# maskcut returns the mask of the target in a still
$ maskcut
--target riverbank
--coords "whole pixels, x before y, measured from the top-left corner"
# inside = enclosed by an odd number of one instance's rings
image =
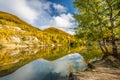
[[[72,80],[120,80],[120,60],[115,58],[111,56],[110,56],[108,57],[107,58],[103,60],[99,60],[92,63],[91,64],[90,66],[89,64],[89,68],[85,71],[74,73],[73,74],[73,75],[75,79]]]

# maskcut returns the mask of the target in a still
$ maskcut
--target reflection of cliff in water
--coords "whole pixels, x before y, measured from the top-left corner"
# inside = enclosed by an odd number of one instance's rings
[[[39,48],[34,48],[18,49],[13,49],[15,50],[8,49],[4,49],[0,50],[0,76],[4,76],[13,72],[22,66],[34,60],[39,58],[43,58],[50,61],[57,59],[66,55],[73,52],[78,52],[82,49],[81,48],[77,48],[61,47],[54,48],[46,47],[41,47],[38,49]]]
[[[34,61],[29,63],[15,71],[15,72],[11,74],[0,78],[0,80],[67,80],[68,75],[70,70],[70,66],[72,65],[72,71],[76,72],[77,71],[86,69],[86,65],[83,58],[80,54],[76,53],[72,54],[69,54],[59,59],[52,61],[48,61],[44,59],[38,59]]]

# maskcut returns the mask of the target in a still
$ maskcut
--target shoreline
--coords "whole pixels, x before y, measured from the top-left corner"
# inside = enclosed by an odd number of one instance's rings
[[[73,72],[72,75],[71,79],[69,74],[69,79],[67,80],[120,80],[120,60],[115,58],[111,56],[108,56],[106,59],[102,60],[98,60],[94,62],[89,65],[88,64],[88,69],[84,71],[77,72]]]

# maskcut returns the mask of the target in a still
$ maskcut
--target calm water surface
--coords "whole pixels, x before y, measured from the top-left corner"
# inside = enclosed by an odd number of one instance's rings
[[[1,68],[0,75],[0,80],[67,80],[69,72],[71,71],[76,72],[80,70],[82,70],[86,69],[86,65],[83,58],[80,54],[72,52],[69,49],[65,51],[65,48],[61,49],[48,49],[50,50],[45,53],[47,54],[43,53],[43,51],[45,49],[39,50],[35,50],[29,51],[29,49],[25,51],[21,50],[15,51],[16,50],[11,51],[7,56],[7,52],[6,51],[6,56],[5,58],[4,56],[5,60],[3,58],[4,63],[0,63],[3,65],[1,66],[0,67]],[[10,58],[8,59],[6,59],[6,58]]]

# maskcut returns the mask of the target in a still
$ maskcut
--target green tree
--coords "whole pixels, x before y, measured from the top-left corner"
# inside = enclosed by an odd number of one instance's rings
[[[117,46],[116,41],[117,36],[120,35],[115,31],[120,31],[119,27],[120,25],[120,8],[119,3],[120,5],[120,0],[75,0],[74,2],[74,6],[77,8],[78,12],[78,13],[74,15],[75,19],[78,21],[78,25],[76,29],[76,34],[79,38],[83,38],[86,42],[90,44],[92,40],[92,42],[98,42],[101,49],[104,54],[105,52],[105,55],[109,55],[110,53],[109,49],[108,51],[108,46],[111,47],[112,51],[112,53],[111,54],[116,57],[118,56]],[[109,40],[109,45],[108,43]]]

